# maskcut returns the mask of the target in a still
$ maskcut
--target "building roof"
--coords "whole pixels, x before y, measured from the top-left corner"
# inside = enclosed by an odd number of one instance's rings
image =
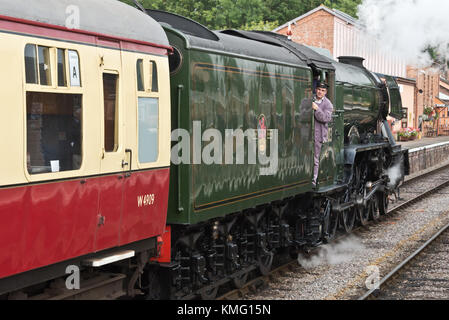
[[[416,79],[411,78],[397,77],[393,77],[398,81],[396,82],[407,83],[412,85],[416,85]]]
[[[273,32],[277,32],[282,29],[286,28],[290,24],[288,23],[293,24],[321,10],[323,10],[336,17],[344,21],[349,24],[355,25],[359,25],[359,24],[358,20],[347,14],[339,10],[335,9],[331,9],[327,7],[322,4],[318,7],[304,14],[289,21],[273,30]]]
[[[434,97],[434,103],[436,107],[446,107],[447,105],[446,103],[441,100],[437,97]]]
[[[67,22],[72,22],[74,18],[79,17],[79,30],[132,40],[136,40],[155,44],[168,46],[169,42],[161,26],[153,19],[144,13],[128,5],[116,0],[13,0],[0,0],[0,15],[14,18],[27,20],[68,28]]]
[[[449,101],[449,96],[441,92],[439,92],[439,96],[438,98],[442,100]]]

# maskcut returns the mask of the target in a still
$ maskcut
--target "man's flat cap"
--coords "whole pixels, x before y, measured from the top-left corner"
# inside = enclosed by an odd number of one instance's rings
[[[330,87],[324,82],[320,82],[319,84],[318,82],[317,88],[323,88],[327,89]]]

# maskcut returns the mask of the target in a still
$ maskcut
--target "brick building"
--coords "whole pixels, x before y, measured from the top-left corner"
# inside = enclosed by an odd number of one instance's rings
[[[419,127],[420,122],[421,122],[420,118],[424,113],[424,108],[429,107],[434,108],[436,104],[435,98],[439,97],[439,72],[433,69],[419,69],[415,67],[407,66],[407,75],[411,78],[416,79],[416,115],[414,121],[414,127]],[[425,123],[425,125],[420,127],[424,129],[427,127],[433,127],[434,123]]]
[[[418,127],[422,118],[424,107],[429,106],[435,107],[435,99],[440,96],[439,81],[439,74],[431,70],[421,70],[408,66],[404,60],[390,52],[384,52],[374,39],[370,39],[364,34],[358,21],[352,17],[338,10],[322,5],[280,26],[273,31],[286,35],[290,24],[292,33],[291,37],[293,41],[315,47],[327,49],[335,60],[340,56],[360,56],[365,58],[364,66],[371,71],[395,76],[401,88],[401,94],[403,105],[407,110],[408,117],[402,121],[393,121],[397,124],[392,127],[395,131],[405,126],[412,127]]]
[[[364,64],[367,69],[375,72],[407,78],[406,63],[398,56],[392,55],[391,52],[383,52],[373,39],[369,39],[366,35],[362,33],[360,26],[357,20],[350,16],[336,9],[330,9],[322,5],[280,26],[272,31],[282,34],[287,34],[289,24],[291,24],[292,36],[293,41],[320,48],[324,48],[330,51],[335,60],[340,56],[360,56],[365,58]]]
[[[445,77],[440,77],[439,84],[439,96],[438,98],[440,105],[444,107],[438,108],[439,112],[439,119],[438,123],[439,129],[439,134],[449,135],[449,109],[448,111],[449,103],[449,82]]]

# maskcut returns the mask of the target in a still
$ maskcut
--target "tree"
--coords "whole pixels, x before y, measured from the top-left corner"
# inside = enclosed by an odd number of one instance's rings
[[[345,13],[350,15],[355,18],[357,18],[357,8],[362,2],[362,0],[325,0],[324,4],[330,8],[339,10]]]
[[[260,27],[264,29],[272,28],[271,30],[279,25],[291,20],[313,9],[323,3],[323,0],[220,0],[139,0],[146,9],[153,9],[162,10],[178,14],[184,16],[200,23],[213,30],[222,29],[243,29],[250,30]],[[325,0],[326,4],[355,16],[357,6],[362,0]],[[126,3],[133,5],[133,0],[120,0]]]

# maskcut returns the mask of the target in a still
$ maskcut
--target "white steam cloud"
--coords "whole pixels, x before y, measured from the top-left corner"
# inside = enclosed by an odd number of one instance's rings
[[[376,38],[381,46],[386,50],[398,53],[410,64],[421,67],[430,66],[432,63],[429,54],[422,52],[429,47],[435,48],[442,58],[449,59],[449,21],[448,17],[449,9],[449,1],[435,0],[364,0],[358,8],[358,16],[368,35]]]
[[[351,261],[353,257],[354,257],[365,249],[360,239],[354,236],[350,236],[336,243],[324,245],[318,249],[317,254],[307,257],[301,254],[298,255],[298,263],[305,269],[311,269],[319,266],[326,265],[335,265],[345,263]]]
[[[394,165],[387,170],[387,175],[388,175],[390,182],[389,180],[388,186],[391,188],[395,187],[398,184],[402,178],[403,177],[401,167],[401,162],[399,162]]]

